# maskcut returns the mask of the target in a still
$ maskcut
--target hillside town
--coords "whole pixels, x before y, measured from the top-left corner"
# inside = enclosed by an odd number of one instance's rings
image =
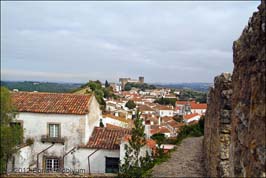
[[[62,2],[1,2],[1,46],[0,113],[0,178],[53,178],[57,177],[112,178],[133,178],[234,177],[266,177],[266,26],[266,0],[245,2],[180,2],[176,1],[154,2]]]
[[[156,148],[161,147],[166,152],[175,148],[175,144],[168,144],[158,145],[152,136],[158,134],[163,134],[167,140],[175,139],[183,126],[197,124],[205,114],[207,107],[207,103],[199,103],[192,99],[185,101],[179,101],[179,91],[166,88],[142,89],[133,87],[129,90],[125,91],[126,84],[144,84],[144,77],[139,77],[139,81],[128,78],[119,79],[119,84],[113,83],[100,86],[103,88],[109,87],[113,92],[112,97],[102,98],[105,102],[105,107],[102,108],[97,100],[97,96],[87,84],[71,93],[50,93],[34,91],[35,92],[26,92],[15,89],[11,92],[12,101],[18,112],[15,119],[11,124],[23,127],[24,133],[24,140],[18,150],[7,163],[7,171],[11,172],[25,170],[46,170],[50,171],[65,168],[90,174],[118,173],[119,169],[119,164],[123,163],[126,152],[124,144],[128,144],[131,134],[131,130],[135,127],[134,122],[139,112],[142,123],[146,139],[146,143],[142,146],[140,152],[142,156],[147,153],[151,155],[156,152]],[[155,102],[159,99],[174,101],[174,104],[160,104]]]

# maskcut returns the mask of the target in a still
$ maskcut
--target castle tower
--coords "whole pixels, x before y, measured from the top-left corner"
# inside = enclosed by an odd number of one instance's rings
[[[142,76],[139,77],[139,82],[142,83],[144,83],[144,77]]]
[[[121,83],[121,87],[123,91],[124,89],[124,88],[126,84],[128,81],[129,80],[131,79],[129,78],[119,78],[119,82]]]

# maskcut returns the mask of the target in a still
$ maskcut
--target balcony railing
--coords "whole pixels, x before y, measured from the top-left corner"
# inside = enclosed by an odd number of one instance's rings
[[[41,138],[41,142],[45,143],[46,142],[55,143],[59,143],[64,144],[65,140],[65,138],[61,137],[50,137],[47,135],[42,135]]]

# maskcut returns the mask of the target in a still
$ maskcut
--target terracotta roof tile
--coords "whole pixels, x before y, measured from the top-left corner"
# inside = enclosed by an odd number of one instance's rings
[[[198,103],[200,104],[196,103],[191,103],[190,106],[191,104],[191,109],[207,109],[207,104],[205,103]]]
[[[139,111],[143,112],[146,111],[153,111],[155,110],[150,107],[146,105],[139,105],[138,107]]]
[[[199,115],[198,113],[194,113],[192,114],[185,115],[183,116],[185,120],[186,119],[187,120]]]
[[[106,128],[113,129],[123,129],[123,127],[117,126],[112,124],[106,123]]]
[[[177,122],[174,120],[171,121],[166,123],[167,124],[172,127],[175,128],[179,128],[185,125],[183,123]]]
[[[182,105],[189,104],[196,103],[196,101],[176,101],[177,106],[178,105]]]
[[[173,110],[172,106],[163,105],[159,105],[155,107],[155,109],[162,110]]]
[[[19,112],[24,112],[45,113],[68,114],[80,114],[78,115],[87,114],[89,111],[89,103],[91,96],[92,95],[77,94],[55,93],[33,92],[13,92],[12,94],[11,92],[11,97],[12,101],[16,108]]]
[[[92,134],[86,147],[88,148],[105,149],[119,149],[121,139],[126,135],[130,134],[131,132],[131,130],[127,129],[113,129],[107,128],[95,127]]]
[[[162,121],[165,122],[169,122],[173,120],[173,117],[163,116],[165,117],[161,117]]]
[[[158,128],[151,129],[151,131],[150,131],[152,135],[158,133],[170,133],[170,130],[164,126],[162,126]]]

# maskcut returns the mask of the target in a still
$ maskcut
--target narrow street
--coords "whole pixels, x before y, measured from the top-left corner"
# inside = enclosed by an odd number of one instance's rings
[[[203,177],[205,176],[203,155],[203,147],[202,143],[203,141],[203,137],[192,137],[190,138],[184,139],[174,152],[171,153],[171,157],[168,161],[154,167],[152,171],[152,176],[155,177]]]

